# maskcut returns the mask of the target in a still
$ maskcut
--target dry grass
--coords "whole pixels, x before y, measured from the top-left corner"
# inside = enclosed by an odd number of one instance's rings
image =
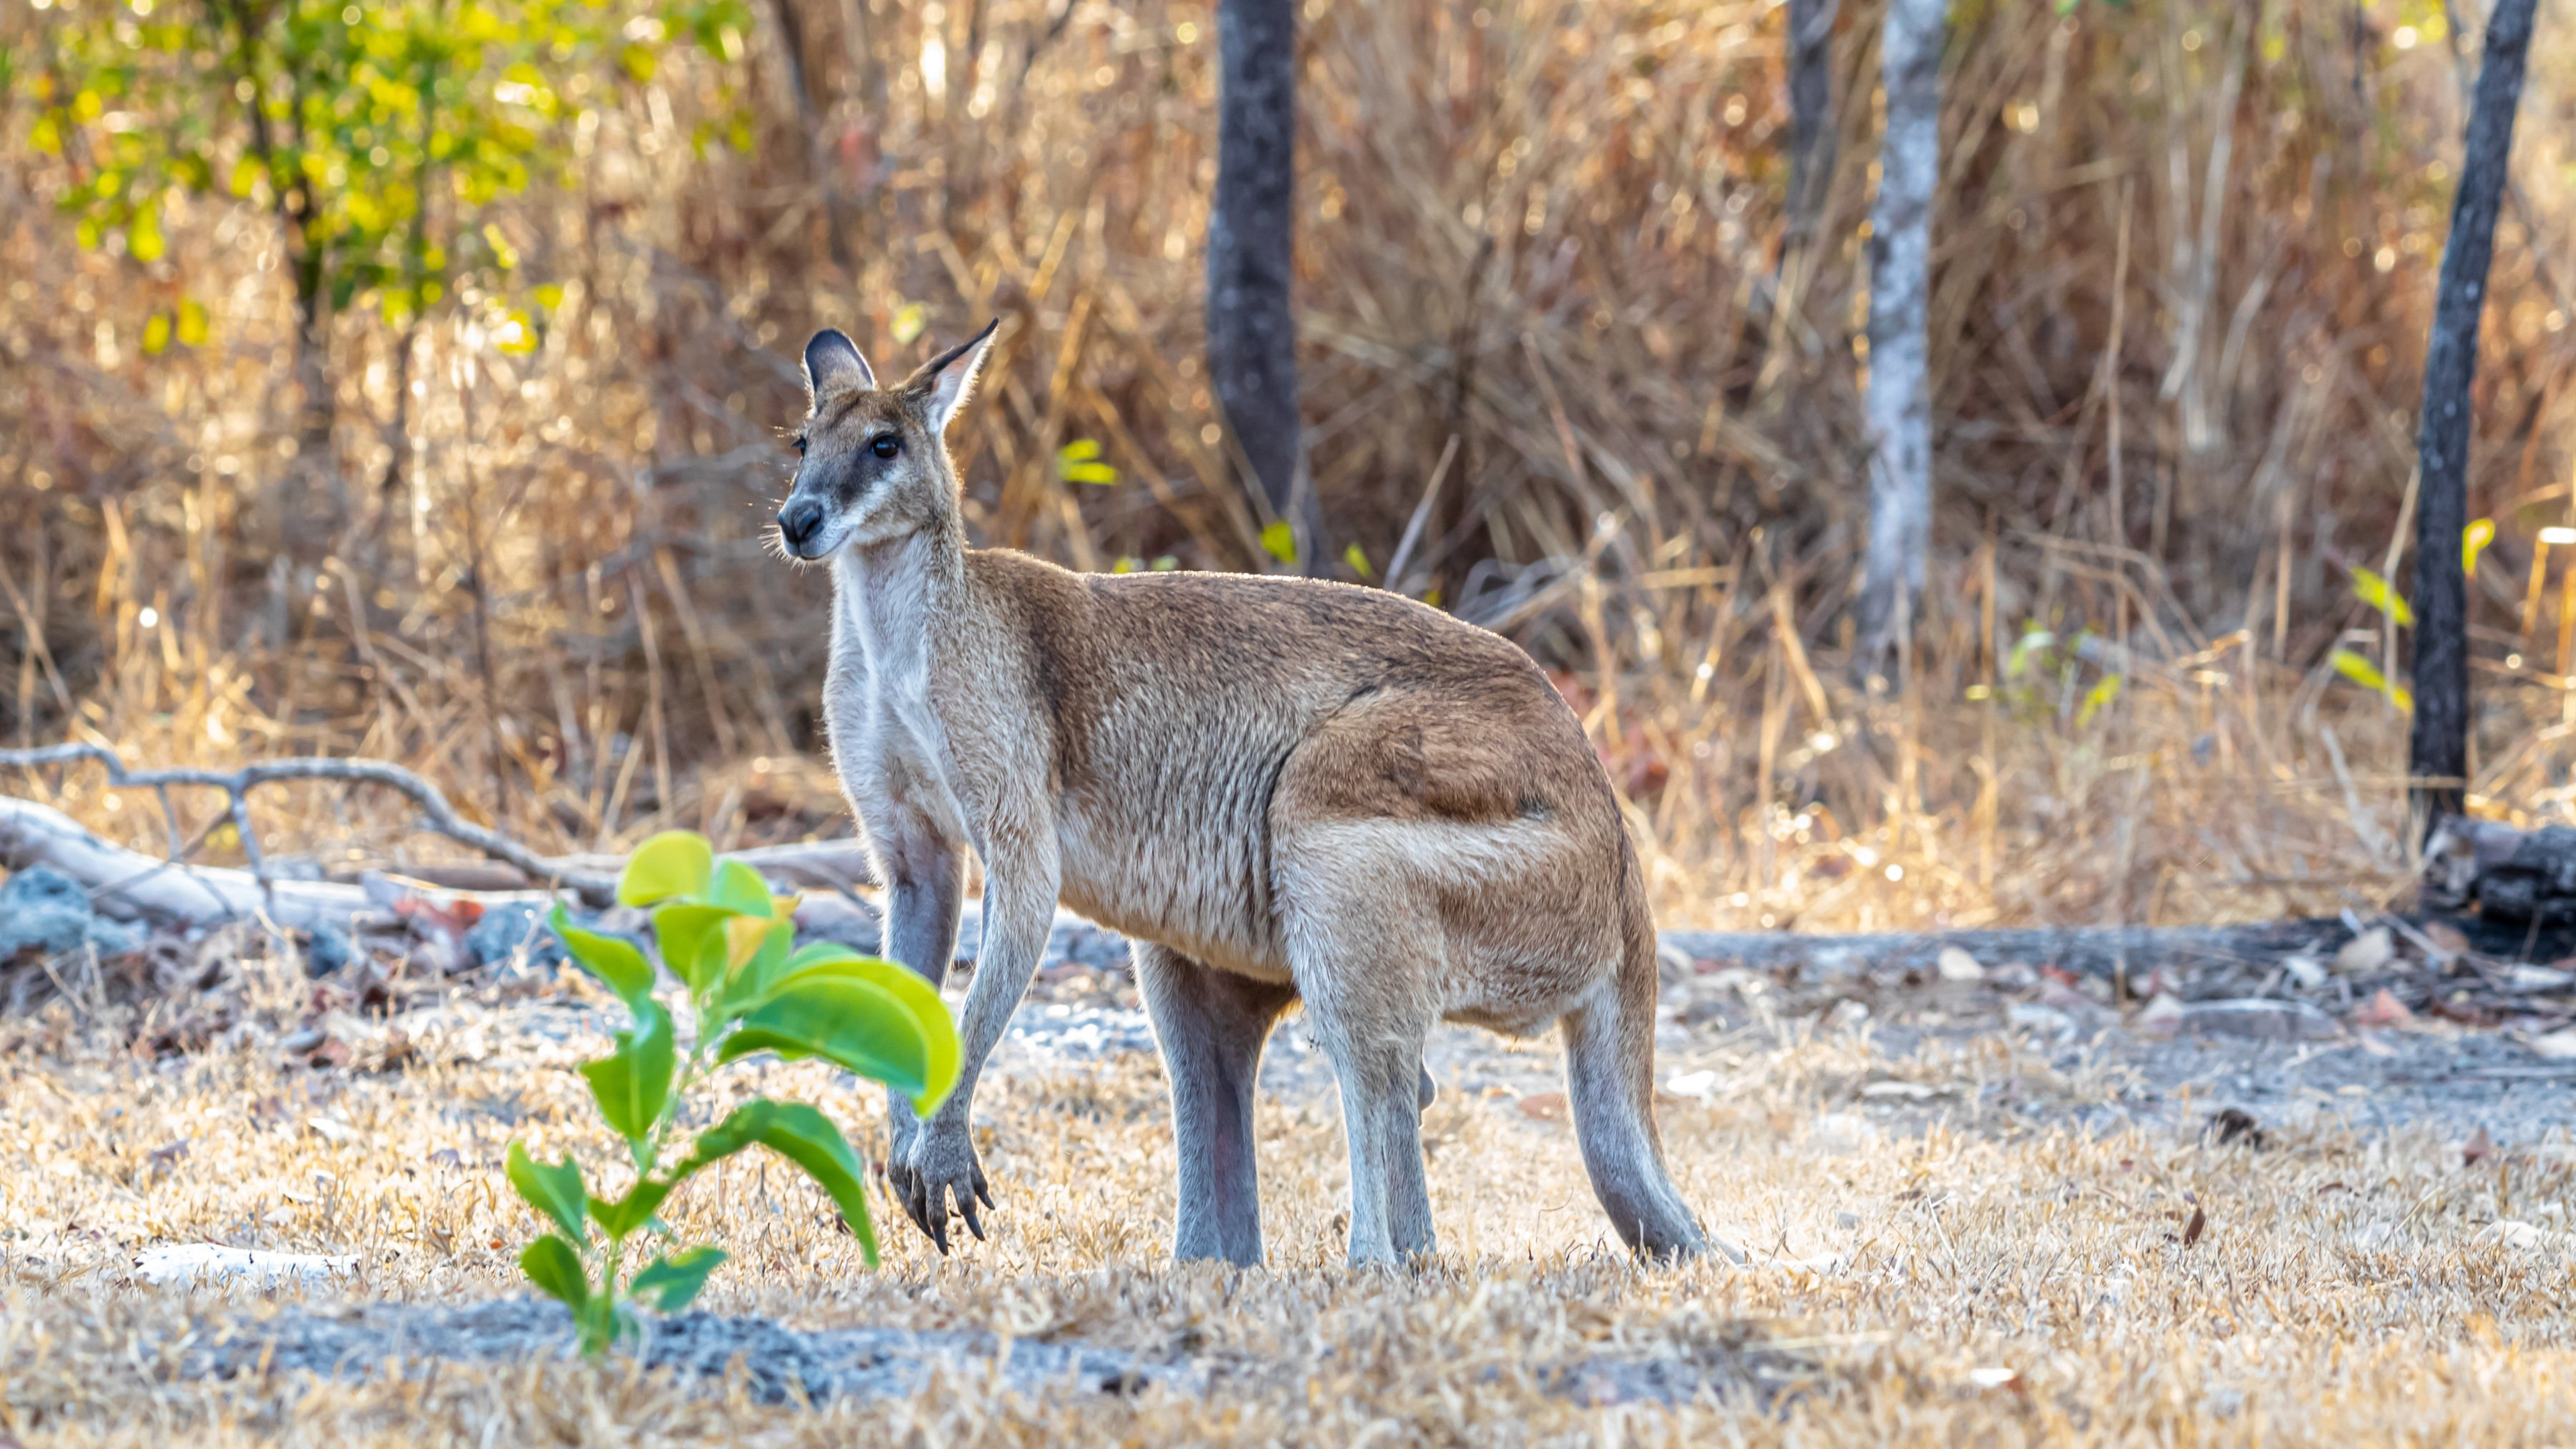
[[[1640,1271],[1609,1251],[1567,1128],[1452,1084],[1425,1122],[1444,1255],[1421,1274],[1352,1276],[1338,1266],[1342,1157],[1330,1095],[1274,1094],[1260,1115],[1273,1269],[1243,1274],[1167,1265],[1169,1137],[1158,1071],[1144,1056],[1012,1072],[987,1091],[988,1162],[1004,1207],[993,1239],[943,1263],[908,1228],[890,1233],[885,1271],[868,1276],[805,1184],[740,1165],[688,1195],[673,1221],[734,1250],[705,1303],[807,1326],[971,1327],[1200,1357],[1237,1367],[1204,1401],[1158,1387],[1136,1397],[997,1398],[979,1372],[942,1375],[906,1401],[786,1408],[567,1363],[445,1367],[428,1380],[319,1383],[291,1376],[185,1383],[166,1370],[183,1336],[293,1305],[127,1282],[133,1249],[198,1240],[360,1257],[359,1297],[452,1303],[516,1291],[510,1253],[533,1229],[497,1169],[509,1138],[609,1157],[570,1061],[596,1046],[463,1001],[413,1020],[417,1065],[388,1075],[280,1069],[258,1024],[293,999],[274,981],[252,1026],[199,1057],[146,1062],[57,1006],[0,1045],[0,1423],[30,1444],[832,1443],[863,1437],[902,1443],[2529,1443],[2562,1441],[2576,1413],[2567,1258],[2482,1240],[2499,1216],[2561,1222],[2571,1164],[2560,1141],[2462,1168],[2458,1142],[2423,1128],[2363,1139],[2336,1127],[2280,1128],[2260,1152],[2141,1126],[2089,1135],[1982,1104],[1978,1086],[2012,1079],[2019,1099],[2071,1106],[2113,1099],[2121,1074],[2048,1060],[1998,1038],[1891,1062],[1862,1034],[1757,1027],[1666,1054],[1667,1067],[1718,1071],[1713,1101],[1668,1101],[1661,1115],[1682,1184],[1715,1226],[1764,1252],[1765,1267]],[[1585,1354],[1684,1352],[1750,1337],[1809,1357],[1815,1379],[1780,1405],[1592,1406],[1541,1393],[1537,1372]],[[1964,1095],[1962,1113],[1917,1132],[1854,1094],[1857,1082],[1892,1074]],[[820,1096],[872,1133],[877,1110],[807,1068],[769,1067],[765,1088]]]

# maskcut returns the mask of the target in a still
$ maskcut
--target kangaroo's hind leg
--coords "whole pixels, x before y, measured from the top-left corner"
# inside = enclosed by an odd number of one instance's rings
[[[1252,1267],[1264,1261],[1252,1114],[1260,1056],[1273,1025],[1295,997],[1295,989],[1213,969],[1170,949],[1139,941],[1131,945],[1140,991],[1154,1027],[1169,1078],[1178,1155],[1175,1256],[1179,1260],[1215,1259]]]
[[[1349,1260],[1357,1266],[1436,1252],[1420,1133],[1425,1091],[1424,1049],[1438,1006],[1429,984],[1442,949],[1428,909],[1414,909],[1406,871],[1377,827],[1363,824],[1308,831],[1289,868],[1296,882],[1284,923],[1290,961],[1307,1014],[1308,1029],[1333,1066],[1343,1110],[1350,1165]]]
[[[1436,1252],[1420,1133],[1422,1058],[1428,1019],[1356,1007],[1347,999],[1320,999],[1310,993],[1307,998],[1311,1031],[1333,1064],[1342,1102],[1351,1173],[1349,1260],[1355,1266]]]

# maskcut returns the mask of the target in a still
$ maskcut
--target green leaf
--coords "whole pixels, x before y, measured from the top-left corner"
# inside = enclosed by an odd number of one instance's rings
[[[889,333],[896,345],[907,345],[921,334],[927,323],[927,310],[923,303],[911,302],[900,305],[891,320]]]
[[[756,949],[733,969],[727,979],[719,1020],[729,1021],[752,1004],[767,996],[788,968],[796,934],[792,918],[756,923],[765,927]]]
[[[641,1177],[622,1197],[613,1201],[592,1198],[589,1205],[590,1215],[606,1235],[613,1239],[621,1239],[642,1227],[649,1225],[655,1214],[679,1184],[676,1178],[662,1180]]]
[[[2008,652],[2004,671],[2007,678],[2017,678],[2028,668],[2034,654],[2044,655],[2056,642],[2052,631],[2028,627],[2016,640]]]
[[[1278,562],[1293,566],[1298,559],[1293,531],[1288,523],[1283,520],[1271,523],[1261,531],[1260,541],[1264,549]]]
[[[166,241],[159,225],[159,201],[157,197],[145,201],[137,207],[128,228],[128,252],[135,260],[146,263],[157,260],[167,252]]]
[[[757,871],[737,860],[727,859],[719,864],[713,883],[711,903],[748,916],[769,917],[774,913],[774,899],[766,883]]]
[[[728,1257],[722,1250],[711,1245],[700,1245],[673,1257],[657,1257],[631,1281],[630,1290],[635,1296],[652,1298],[662,1312],[671,1313],[685,1309],[701,1290],[710,1273]]]
[[[524,1200],[554,1221],[575,1244],[584,1239],[584,1219],[588,1197],[578,1165],[570,1160],[551,1166],[534,1163],[521,1142],[511,1143],[504,1168],[509,1182]]]
[[[2336,649],[2330,657],[2330,664],[2344,677],[2387,698],[2399,711],[2411,713],[2412,706],[2411,692],[2387,679],[2383,672],[2366,657],[2347,649]]]
[[[787,1061],[820,1056],[858,1075],[886,1084],[919,1101],[927,1097],[928,1077],[927,1055],[918,1028],[892,997],[867,983],[841,982],[815,985],[777,995],[742,1018],[741,1025],[719,1046],[718,1062],[728,1063],[762,1051],[774,1051]]]
[[[204,305],[192,298],[182,298],[177,313],[177,340],[183,345],[193,348],[205,345],[210,335],[208,315]]]
[[[521,356],[533,353],[539,345],[539,337],[533,321],[525,311],[511,308],[492,332],[496,350],[506,355]]]
[[[2492,519],[2480,518],[2466,525],[2463,531],[2463,574],[2474,580],[2481,552],[2494,538],[2495,526]]]
[[[688,831],[670,831],[652,837],[632,856],[620,877],[617,896],[621,905],[646,906],[675,897],[702,897],[707,890],[714,870],[712,848],[704,836]]]
[[[673,1176],[680,1179],[756,1143],[767,1146],[797,1164],[826,1191],[858,1240],[867,1265],[876,1266],[879,1252],[869,1217],[860,1165],[836,1125],[812,1106],[757,1099],[738,1108],[697,1140],[690,1156]]]
[[[1075,439],[1058,450],[1056,457],[1056,470],[1060,480],[1102,486],[1114,484],[1118,478],[1117,469],[1101,461],[1102,449],[1096,439]]]
[[[1359,543],[1354,541],[1345,549],[1344,560],[1360,578],[1367,579],[1374,578],[1375,574],[1367,555]]]
[[[666,1010],[648,998],[635,1004],[636,1026],[616,1033],[617,1048],[610,1057],[583,1065],[580,1072],[589,1079],[603,1116],[612,1128],[633,1142],[649,1137],[666,1104],[675,1062],[674,1027]]]
[[[730,944],[726,927],[740,914],[730,908],[691,901],[663,906],[653,913],[654,928],[664,963],[689,986],[693,993],[700,993],[720,978],[728,965]]]
[[[727,1062],[766,1049],[789,1059],[818,1056],[904,1092],[924,1115],[934,1110],[955,1083],[960,1060],[952,1021],[926,981],[895,964],[861,959],[790,972],[759,1003],[743,1013],[740,1027],[720,1045],[718,1059]]]
[[[515,269],[519,260],[517,252],[496,224],[487,222],[481,229],[481,236],[489,248],[496,265],[504,270]],[[522,313],[513,312],[507,315],[516,318],[524,317]]]
[[[961,1069],[962,1057],[953,1019],[935,983],[900,963],[863,955],[835,942],[817,941],[800,948],[786,961],[784,972],[771,984],[772,995],[821,981],[847,980],[865,983],[891,996],[909,1017],[924,1046],[922,1113],[932,1111],[953,1087]]]
[[[2115,700],[2121,693],[2125,683],[2125,675],[2111,674],[2103,677],[2088,691],[2077,712],[2075,723],[2078,730],[2087,727],[2100,709]]]
[[[566,908],[558,903],[549,919],[549,925],[574,960],[597,977],[631,1007],[650,1000],[653,977],[652,967],[632,944],[619,938],[586,931],[571,925]]]
[[[141,341],[141,350],[147,355],[157,355],[166,350],[171,339],[173,328],[171,317],[165,313],[155,313],[146,322]]]
[[[2356,598],[2388,617],[2399,627],[2409,627],[2415,622],[2409,604],[2384,578],[2372,570],[2357,567],[2352,570],[2352,590]]]
[[[579,1317],[588,1306],[591,1295],[588,1280],[577,1249],[562,1237],[549,1233],[531,1242],[522,1252],[519,1260],[524,1274],[535,1287],[565,1304]]]

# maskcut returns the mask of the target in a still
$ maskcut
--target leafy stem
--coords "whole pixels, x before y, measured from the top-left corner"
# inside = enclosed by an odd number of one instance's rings
[[[877,1255],[861,1167],[838,1126],[814,1107],[755,1097],[695,1134],[685,1157],[667,1158],[687,1100],[722,1066],[757,1053],[818,1058],[900,1089],[926,1114],[952,1090],[961,1064],[954,1026],[934,987],[905,968],[827,943],[796,946],[792,898],[776,897],[749,866],[715,858],[703,837],[677,831],[654,839],[635,855],[618,885],[621,905],[652,908],[652,934],[658,962],[684,985],[692,1036],[685,1054],[676,1049],[677,1021],[656,996],[656,967],[630,940],[577,926],[559,906],[551,924],[573,958],[625,1002],[631,1019],[609,1056],[582,1066],[604,1120],[625,1140],[636,1171],[632,1185],[614,1201],[591,1196],[576,1163],[538,1164],[515,1142],[508,1163],[511,1185],[553,1225],[521,1254],[531,1283],[572,1308],[585,1353],[603,1352],[632,1322],[630,1300],[643,1297],[667,1313],[686,1307],[725,1254],[711,1244],[656,1256],[626,1280],[628,1238],[641,1228],[670,1235],[658,1211],[690,1177],[748,1146],[764,1146],[800,1168],[826,1191],[872,1267]]]

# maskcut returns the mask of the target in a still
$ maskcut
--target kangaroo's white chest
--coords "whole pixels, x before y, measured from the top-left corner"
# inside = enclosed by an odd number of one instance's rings
[[[889,837],[926,826],[940,837],[981,846],[974,815],[961,798],[947,734],[930,700],[922,626],[900,595],[845,575],[836,590],[831,669],[826,688],[826,711],[837,768],[868,832],[889,848],[898,843]]]

